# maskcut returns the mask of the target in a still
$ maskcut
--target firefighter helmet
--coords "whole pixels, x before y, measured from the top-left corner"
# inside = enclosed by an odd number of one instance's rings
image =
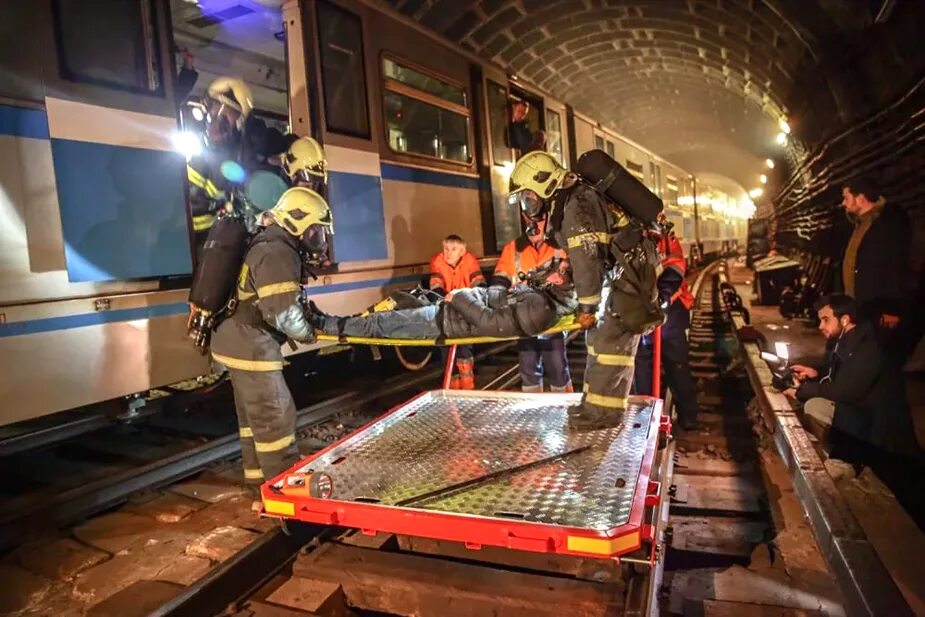
[[[209,86],[207,92],[209,97],[239,112],[236,129],[242,130],[244,123],[254,107],[252,90],[242,79],[226,76],[215,79]]]
[[[313,225],[317,225],[325,229],[328,233],[333,234],[333,215],[324,198],[316,192],[304,187],[294,187],[287,190],[269,212],[277,223],[294,236],[301,238]]]
[[[567,172],[551,155],[543,151],[534,151],[523,156],[517,161],[512,172],[510,182],[510,190],[512,194],[525,190],[532,190],[542,199],[549,199],[555,191],[559,187]]]
[[[282,157],[282,169],[294,184],[300,176],[304,181],[312,180],[309,176],[313,176],[317,179],[326,182],[327,176],[327,164],[322,146],[314,139],[310,137],[300,137],[291,144],[288,150]]]

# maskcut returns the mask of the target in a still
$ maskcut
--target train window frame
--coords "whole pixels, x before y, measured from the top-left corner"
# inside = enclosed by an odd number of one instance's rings
[[[606,141],[603,136],[598,134],[594,134],[593,137],[594,145],[594,149],[600,150],[604,151],[606,146],[605,145]]]
[[[370,113],[368,77],[366,69],[364,26],[362,17],[357,14],[325,0],[319,0],[316,4],[316,36],[318,52],[318,60],[322,94],[321,98],[324,111],[325,127],[327,132],[359,138],[367,140],[372,139],[372,125]],[[365,119],[365,131],[331,125],[330,108],[328,96],[332,91],[324,61],[326,53],[323,38],[322,11],[328,11],[339,14],[355,24],[359,34],[356,38],[358,56],[361,62],[359,74],[362,79],[363,118]]]
[[[62,0],[54,0],[50,3],[59,76],[65,81],[102,87],[109,89],[160,98],[165,97],[165,85],[162,76],[163,70],[159,37],[160,35],[155,4],[153,0],[136,0],[141,9],[143,42],[145,52],[146,70],[149,87],[140,87],[87,75],[73,69],[68,62],[68,50],[65,44],[65,25],[63,21],[61,6]]]
[[[381,101],[382,125],[385,146],[393,154],[451,165],[463,168],[471,167],[474,160],[473,150],[471,97],[464,83],[448,77],[421,65],[407,60],[401,56],[389,51],[383,51],[380,55],[379,65],[382,94]],[[386,97],[388,93],[406,97],[463,117],[466,125],[466,137],[467,159],[463,161],[424,154],[416,152],[397,150],[393,148],[389,139]],[[386,76],[384,68],[386,60],[424,74],[443,82],[460,87],[465,95],[466,105],[460,105],[447,100]]]
[[[508,87],[490,78],[486,78],[486,93],[485,97],[488,110],[487,116],[489,125],[489,137],[491,141],[491,157],[493,165],[502,167],[513,164],[516,158],[513,149],[510,145],[509,126],[509,91]],[[500,109],[500,117],[503,121],[499,127],[495,122],[498,118],[493,116],[498,112],[492,104],[492,88],[496,89],[496,93],[500,93],[503,100],[503,104]],[[507,154],[504,160],[500,160],[496,155],[503,149]],[[496,143],[496,131],[500,131],[501,142]]]
[[[610,157],[615,159],[616,155],[616,148],[614,140],[605,139],[605,151]]]
[[[562,127],[562,116],[561,111],[547,107],[545,110],[545,129],[547,138],[546,143],[546,151],[553,155],[563,167],[568,167],[565,159],[566,157],[564,138]],[[558,134],[558,157],[551,147],[553,142],[550,136],[555,133]],[[550,117],[554,117],[557,130],[553,131],[551,128],[552,122],[550,122]]]

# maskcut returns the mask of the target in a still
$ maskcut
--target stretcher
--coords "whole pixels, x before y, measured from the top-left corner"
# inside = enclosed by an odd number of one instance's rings
[[[332,342],[344,344],[352,344],[386,346],[445,346],[478,344],[517,340],[517,337],[472,337],[437,339],[422,339],[378,338],[333,335],[320,333],[316,335],[318,341]],[[541,334],[545,335],[574,331],[581,328],[573,314],[562,318],[550,328]]]
[[[655,534],[653,519],[663,488],[653,477],[655,455],[671,427],[658,398],[632,396],[621,427],[580,433],[568,429],[567,409],[580,401],[580,394],[436,390],[419,395],[264,484],[261,493],[265,515],[290,520],[360,529],[364,534],[391,533],[460,542],[472,550],[485,546],[596,558],[611,559],[652,545]]]

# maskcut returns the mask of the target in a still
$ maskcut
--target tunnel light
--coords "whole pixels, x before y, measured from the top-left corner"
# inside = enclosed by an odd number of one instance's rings
[[[761,188],[755,188],[751,190],[750,190],[748,194],[748,195],[753,199],[760,197],[763,193],[763,189]]]
[[[773,169],[775,168],[775,164],[773,160],[769,158],[765,160],[765,164],[768,169]]]
[[[761,174],[759,177],[761,184],[766,184],[767,182],[767,177],[765,174]]]
[[[790,135],[791,129],[788,123],[785,119],[781,119],[779,122],[780,131],[786,135]]]
[[[177,132],[172,138],[173,146],[176,151],[185,156],[188,162],[192,158],[201,154],[203,150],[203,145],[201,137],[195,133],[191,132]]]
[[[785,145],[787,142],[787,134],[783,132],[779,132],[776,137],[775,140],[778,145]]]

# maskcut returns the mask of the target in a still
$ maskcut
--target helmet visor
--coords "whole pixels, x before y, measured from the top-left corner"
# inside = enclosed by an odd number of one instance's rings
[[[319,175],[320,174],[315,174],[303,169],[296,172],[294,176],[294,186],[299,186],[307,188],[319,194],[323,194],[326,183],[326,173]]]
[[[539,197],[537,193],[529,189],[525,189],[509,195],[509,204],[518,207],[521,213],[529,219],[534,220],[541,218],[546,214],[547,207],[545,201]]]
[[[302,236],[301,241],[302,246],[311,259],[322,259],[326,257],[328,251],[327,230],[327,226],[320,224],[312,224]]]

